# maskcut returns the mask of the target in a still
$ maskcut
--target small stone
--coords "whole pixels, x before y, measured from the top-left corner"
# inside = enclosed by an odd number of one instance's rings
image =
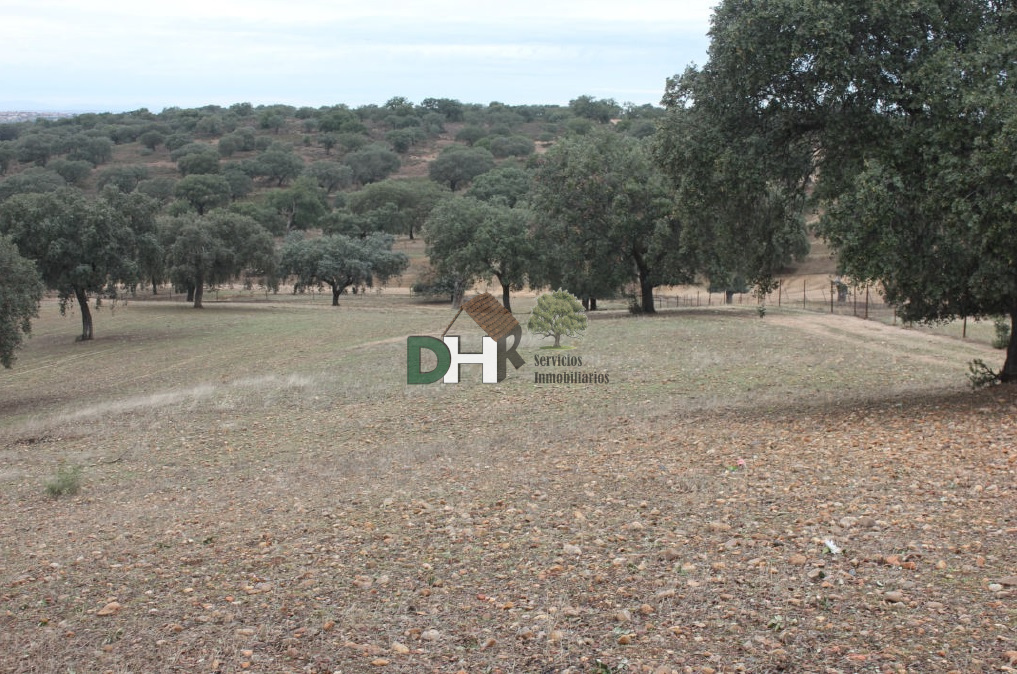
[[[650,605],[645,603],[640,606],[639,610],[640,614],[646,616],[650,615],[654,613],[654,608]]]
[[[570,544],[565,544],[563,547],[563,552],[568,555],[573,555],[577,556],[582,555],[582,549],[578,546]]]
[[[872,528],[878,525],[875,519],[869,516],[862,516],[857,519],[856,523],[858,527],[865,528]]]
[[[900,603],[904,601],[904,596],[902,592],[897,590],[886,592],[883,596],[884,600],[893,603]]]
[[[429,629],[421,633],[421,639],[427,641],[436,641],[440,639],[441,635],[439,631],[435,629]]]
[[[641,522],[637,521],[633,521],[628,525],[627,529],[634,531],[639,531],[645,528]]]
[[[627,634],[623,634],[618,637],[617,642],[620,645],[630,645],[633,640],[631,635]]]
[[[378,667],[390,665],[390,660],[383,658],[377,658],[371,661],[372,666],[378,666]]]
[[[106,616],[113,615],[117,613],[122,609],[122,605],[118,601],[113,601],[106,604],[103,608],[99,609],[96,613],[97,616]]]
[[[488,638],[485,642],[480,648],[481,651],[485,651],[490,649],[497,645],[497,640],[493,638]]]
[[[988,585],[988,590],[992,592],[1001,592],[1005,587],[1001,584],[997,583],[993,583]]]
[[[399,654],[406,654],[410,653],[410,649],[405,645],[401,643],[397,642],[393,642],[391,646],[392,651]]]
[[[559,630],[552,630],[549,636],[549,641],[552,643],[558,643],[564,639],[564,633]]]
[[[799,566],[803,566],[808,563],[808,558],[802,554],[793,554],[789,559],[789,563],[793,565]]]
[[[627,622],[631,621],[631,613],[626,609],[617,612],[614,616],[614,620],[618,622]]]

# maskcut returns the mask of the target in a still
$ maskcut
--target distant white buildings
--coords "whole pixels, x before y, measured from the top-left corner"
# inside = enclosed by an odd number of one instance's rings
[[[57,119],[71,117],[77,113],[55,112],[14,111],[4,111],[0,110],[0,124],[33,121],[40,118],[47,119]]]

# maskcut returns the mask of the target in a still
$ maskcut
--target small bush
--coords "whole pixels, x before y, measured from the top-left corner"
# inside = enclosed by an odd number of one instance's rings
[[[81,466],[69,466],[61,465],[58,469],[55,477],[45,484],[46,490],[51,497],[56,498],[65,495],[72,495],[76,494],[80,491],[82,472]]]
[[[969,362],[969,371],[968,378],[971,384],[972,388],[976,390],[1000,383],[1000,373],[993,370],[980,359],[976,359]]]
[[[994,319],[995,336],[991,345],[997,349],[1007,349],[1010,339],[1010,327],[1004,317],[998,317]]]

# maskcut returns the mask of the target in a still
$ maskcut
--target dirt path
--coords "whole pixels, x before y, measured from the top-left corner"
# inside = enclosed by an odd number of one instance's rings
[[[841,343],[852,349],[863,349],[893,356],[903,353],[909,357],[931,364],[941,363],[944,358],[978,359],[998,359],[999,352],[984,344],[954,338],[848,316],[810,312],[769,315],[766,320],[814,335],[824,340]]]

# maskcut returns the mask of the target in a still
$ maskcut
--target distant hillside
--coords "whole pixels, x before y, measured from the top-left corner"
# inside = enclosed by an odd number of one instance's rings
[[[623,108],[612,101],[581,97],[568,106],[536,105],[469,104],[449,99],[426,99],[418,105],[398,97],[380,106],[301,108],[285,105],[256,106],[246,103],[190,109],[170,108],[156,114],[145,109],[124,113],[0,112],[0,176],[7,179],[29,170],[50,169],[87,192],[96,190],[103,174],[127,167],[148,173],[143,180],[164,177],[174,181],[187,175],[242,170],[255,180],[250,191],[232,194],[233,201],[255,200],[269,191],[285,186],[295,177],[258,175],[252,160],[260,160],[268,150],[290,152],[308,165],[321,161],[350,165],[356,172],[351,183],[338,189],[336,193],[351,192],[389,177],[427,177],[429,163],[446,147],[457,144],[490,150],[497,164],[522,164],[566,133],[583,133],[595,125],[610,124],[639,136],[654,132],[653,121],[664,112],[652,106]],[[390,168],[356,166],[371,160],[362,155],[365,150],[392,152],[383,158]],[[181,164],[181,158],[203,149],[217,158],[200,166]],[[85,161],[91,165],[70,167],[52,160]]]
[[[466,191],[475,177],[497,167],[526,172],[536,166],[537,157],[565,134],[586,134],[598,127],[608,127],[640,138],[653,134],[664,109],[648,105],[624,107],[613,101],[582,96],[566,105],[535,105],[475,104],[431,98],[415,103],[397,96],[381,105],[304,107],[242,103],[188,109],[169,108],[157,113],[144,109],[121,113],[53,113],[9,112],[0,117],[0,202],[19,193],[53,191],[70,185],[92,195],[110,186],[126,193],[141,193],[157,201],[159,213],[174,215],[224,208],[251,217],[280,239],[295,229],[362,235],[378,230],[413,239],[436,201],[435,190]],[[441,156],[443,171],[432,170]]]

